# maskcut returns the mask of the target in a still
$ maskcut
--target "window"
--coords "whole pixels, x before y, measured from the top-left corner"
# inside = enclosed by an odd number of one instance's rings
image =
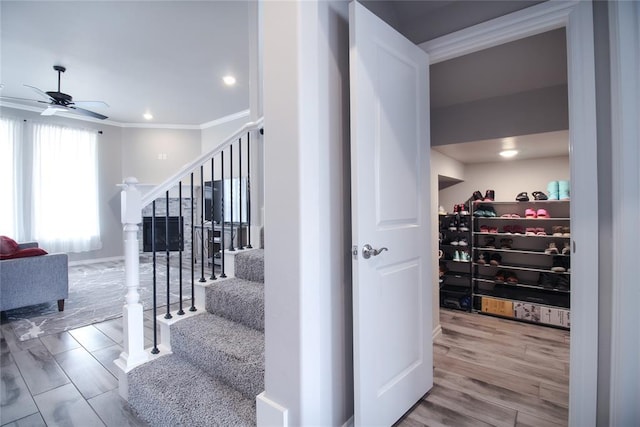
[[[0,234],[21,238],[23,233],[19,226],[17,219],[22,215],[18,210],[19,204],[18,196],[22,193],[17,185],[19,181],[16,176],[21,169],[18,163],[20,160],[19,152],[21,147],[23,121],[17,119],[2,117],[0,120],[0,199],[2,202],[0,209]]]
[[[27,133],[31,138],[22,138],[20,132],[12,132],[10,126],[3,121],[0,172],[2,180],[12,185],[3,185],[2,200],[13,200],[11,208],[2,209],[2,232],[23,241],[30,240],[38,241],[40,246],[51,252],[77,252],[95,250],[101,248],[98,194],[97,137],[96,132],[48,124],[30,123]],[[15,159],[10,166],[8,158]]]

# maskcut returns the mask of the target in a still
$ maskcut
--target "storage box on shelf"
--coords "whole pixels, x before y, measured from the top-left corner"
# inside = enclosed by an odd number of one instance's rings
[[[440,234],[439,241],[440,257],[439,261],[440,265],[440,305],[444,307],[470,311],[472,303],[471,284],[471,261],[472,257],[471,240],[471,218],[469,210],[453,214],[439,215],[440,226],[439,230]]]
[[[521,202],[480,202],[473,205],[472,273],[474,309],[480,312],[565,328],[569,328],[570,286],[570,201],[547,201]],[[496,304],[498,300],[513,304]]]

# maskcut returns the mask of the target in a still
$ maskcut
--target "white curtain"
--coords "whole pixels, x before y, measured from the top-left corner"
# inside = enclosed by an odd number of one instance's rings
[[[77,252],[101,249],[100,224],[98,205],[98,182],[97,137],[96,132],[45,124],[33,123],[33,160],[31,184],[32,188],[31,219],[31,235],[41,246],[50,252]]]
[[[23,215],[23,192],[21,186],[22,180],[19,175],[23,169],[21,165],[22,160],[23,120],[5,117],[0,117],[0,201],[0,235],[7,235],[19,241],[26,237],[23,222],[19,220]]]

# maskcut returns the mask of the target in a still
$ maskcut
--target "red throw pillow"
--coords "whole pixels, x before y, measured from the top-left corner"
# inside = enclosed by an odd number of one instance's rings
[[[12,239],[6,236],[0,236],[0,255],[12,255],[18,251],[18,243]]]
[[[0,255],[0,259],[11,259],[28,257],[45,255],[48,253],[41,248],[28,248],[16,251],[13,255]]]

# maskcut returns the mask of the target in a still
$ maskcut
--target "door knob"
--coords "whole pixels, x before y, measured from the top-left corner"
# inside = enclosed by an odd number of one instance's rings
[[[372,248],[372,246],[366,243],[363,247],[362,251],[362,255],[364,259],[368,259],[372,256],[376,256],[380,254],[380,253],[384,251],[388,251],[388,248],[384,247],[377,249]]]

